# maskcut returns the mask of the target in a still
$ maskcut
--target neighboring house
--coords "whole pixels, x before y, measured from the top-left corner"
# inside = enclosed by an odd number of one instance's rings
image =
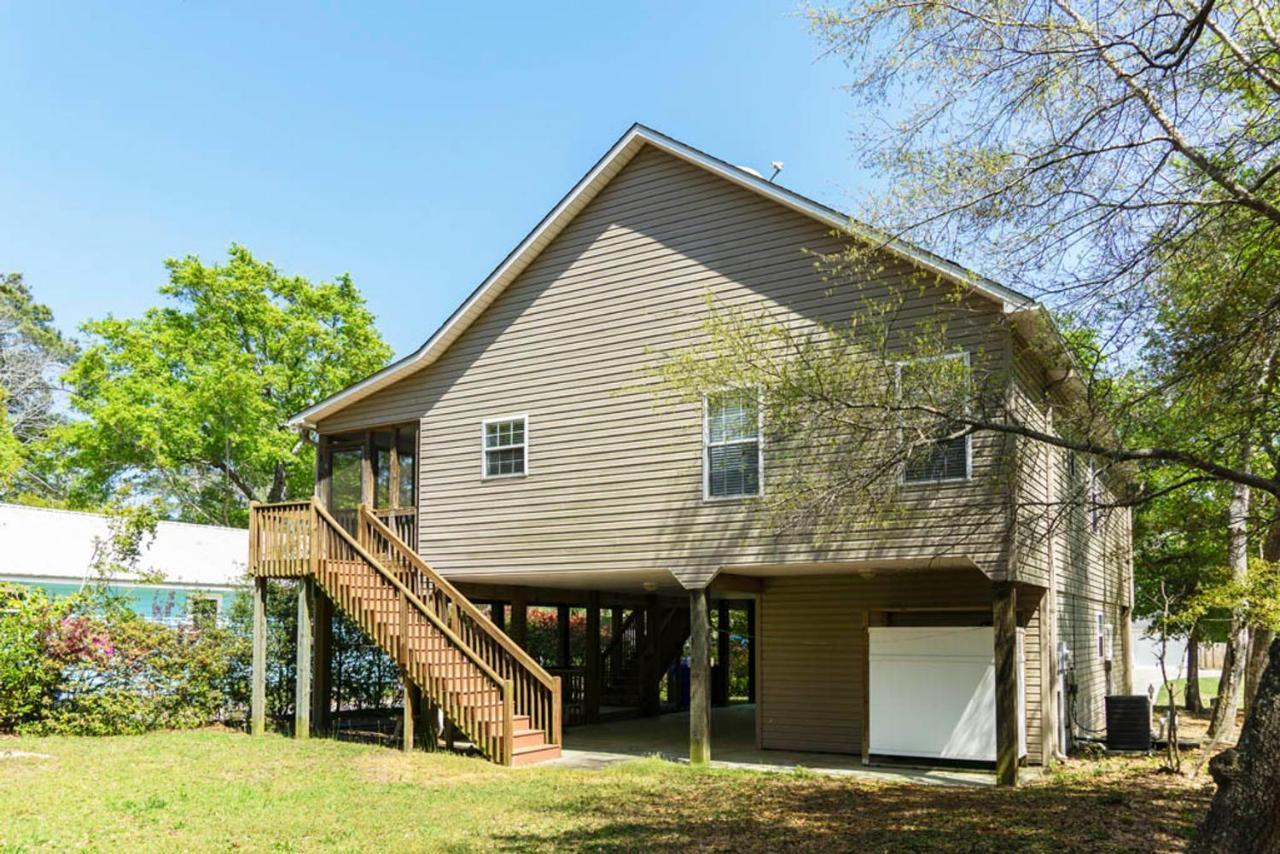
[[[367,610],[364,626],[409,667],[411,680],[467,725],[491,757],[508,762],[553,755],[561,719],[541,711],[552,682],[518,652],[528,604],[586,607],[589,638],[581,671],[562,687],[589,721],[612,703],[658,712],[657,681],[690,638],[693,759],[705,759],[707,728],[708,659],[727,644],[706,644],[712,612],[744,607],[752,617],[757,740],[761,748],[995,761],[1007,779],[1020,757],[1034,765],[1051,759],[1055,741],[1102,729],[1104,693],[1129,689],[1127,614],[1131,605],[1128,514],[1077,506],[1051,521],[1021,507],[1086,493],[1105,504],[1111,493],[1082,456],[984,434],[952,444],[938,470],[909,477],[907,521],[890,526],[865,525],[821,544],[773,535],[761,506],[770,478],[769,428],[730,395],[695,404],[656,399],[646,369],[701,334],[708,291],[724,304],[761,309],[796,325],[841,321],[868,293],[828,292],[810,253],[840,250],[846,216],[650,129],[635,125],[612,148],[418,351],[295,417],[320,443],[317,500],[333,516],[298,505],[256,509],[253,568],[259,576],[312,576],[322,611],[330,596],[347,611]],[[885,250],[886,278],[926,269],[945,282],[908,303],[903,313],[947,315],[956,352],[1013,366],[1007,397],[1027,420],[1052,430],[1052,409],[1083,391],[1042,305],[921,250],[896,244]],[[419,660],[441,645],[456,652],[453,668],[486,686],[475,702]],[[538,733],[527,754],[504,744],[491,714]],[[320,660],[314,714],[327,715]],[[392,544],[373,517],[392,527],[409,549]],[[958,282],[969,290],[959,303],[948,299]],[[473,617],[466,596],[490,619]],[[360,560],[387,565],[357,571]],[[500,709],[514,693],[515,712]]]
[[[201,610],[214,617],[224,615],[235,592],[244,587],[248,533],[243,529],[162,521],[157,524],[153,539],[146,540],[134,572],[107,578],[111,590],[128,598],[133,609],[143,617],[171,624],[185,623]],[[6,504],[0,504],[0,582],[36,586],[57,597],[75,593],[94,577],[92,565],[100,542],[106,542],[111,534],[109,517],[98,514]],[[152,583],[141,583],[139,576],[163,579]]]

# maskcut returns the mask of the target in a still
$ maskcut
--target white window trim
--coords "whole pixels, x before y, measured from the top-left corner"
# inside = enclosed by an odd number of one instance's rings
[[[715,447],[737,444],[744,444],[754,441],[757,445],[757,492],[753,494],[714,496],[710,494],[710,470],[708,450],[711,446],[709,434],[709,394],[704,393],[702,403],[702,436],[703,502],[727,502],[753,500],[763,497],[765,493],[764,442],[763,421],[764,409],[762,392],[757,391],[757,431],[755,439],[743,439],[719,443]],[[717,393],[729,393],[736,389],[725,389]]]
[[[480,432],[481,454],[481,479],[486,480],[498,480],[528,477],[530,470],[530,422],[528,414],[514,414],[510,415],[495,416],[482,419]],[[522,472],[515,473],[488,475],[487,452],[521,447],[524,452],[524,464]],[[521,420],[524,426],[524,441],[519,444],[496,446],[491,448],[487,446],[487,427],[491,424]]]
[[[973,464],[972,431],[964,434],[965,446],[965,472],[963,476],[922,479],[907,479],[905,464],[898,475],[898,483],[904,487],[926,486],[940,484],[969,482],[973,476]],[[901,372],[903,367],[914,363],[927,362],[958,358],[962,359],[967,370],[971,372],[971,355],[967,349],[935,356],[911,360],[903,360],[895,362],[895,381],[898,399],[900,399],[901,387]],[[902,426],[898,427],[899,444],[903,442]]]

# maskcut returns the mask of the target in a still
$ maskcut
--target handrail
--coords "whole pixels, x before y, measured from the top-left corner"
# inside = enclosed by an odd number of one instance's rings
[[[504,683],[500,676],[460,638],[402,582],[394,576],[341,526],[321,504],[313,499],[311,503],[320,517],[324,519],[335,533],[377,572],[390,582],[438,630],[443,634],[488,677],[502,689]]]
[[[615,647],[621,644],[622,640],[626,633],[632,625],[643,612],[638,609],[631,611],[629,616],[624,619],[617,632],[613,633],[609,643],[602,652],[602,659],[605,659],[615,651]]]
[[[432,584],[444,591],[453,601],[455,606],[460,608],[480,626],[484,632],[529,671],[548,689],[553,689],[554,678],[533,658],[493,624],[491,620],[413,550],[405,546],[394,533],[362,503],[360,509],[362,515],[376,526],[379,531],[397,551],[428,577]]]

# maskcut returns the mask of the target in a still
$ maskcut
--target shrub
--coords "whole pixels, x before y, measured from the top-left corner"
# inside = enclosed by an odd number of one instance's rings
[[[5,588],[0,594],[4,608],[0,615],[0,727],[25,733],[95,735],[139,733],[155,729],[200,726],[226,712],[232,663],[245,640],[214,626],[172,628],[142,619],[99,586],[73,596],[53,601],[38,589]]]
[[[0,584],[0,730],[11,731],[23,723],[39,718],[54,695],[61,673],[60,665],[45,654],[49,628],[58,620],[55,604],[40,590]]]
[[[386,708],[400,703],[400,674],[396,663],[339,610],[334,611],[330,651],[332,702],[341,710]],[[265,678],[267,713],[268,718],[288,718],[294,711],[296,646],[297,586],[295,582],[269,580],[267,599],[267,664]],[[234,597],[228,612],[228,629],[244,643],[237,646],[228,679],[231,700],[237,708],[248,709],[251,661],[252,597],[246,592]]]

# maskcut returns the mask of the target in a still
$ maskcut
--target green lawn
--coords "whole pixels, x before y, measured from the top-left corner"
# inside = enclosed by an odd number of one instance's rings
[[[1216,696],[1219,684],[1219,676],[1200,677],[1199,682],[1202,701],[1207,709],[1212,698]],[[1184,691],[1187,680],[1183,678],[1170,680],[1180,707],[1184,704]],[[1156,702],[1159,707],[1167,706],[1168,700],[1168,694],[1162,684],[1158,693]]]
[[[0,851],[91,849],[99,851],[220,849],[263,850],[638,850],[665,847],[729,850],[1168,850],[1189,832],[1207,803],[1209,789],[1156,773],[1150,760],[1076,764],[1016,791],[859,782],[804,773],[764,774],[739,771],[700,771],[658,760],[638,760],[600,770],[543,768],[507,769],[455,755],[404,754],[385,748],[317,739],[302,743],[274,735],[256,740],[237,733],[208,731],[97,739],[0,739]],[[13,756],[15,750],[43,756]]]

